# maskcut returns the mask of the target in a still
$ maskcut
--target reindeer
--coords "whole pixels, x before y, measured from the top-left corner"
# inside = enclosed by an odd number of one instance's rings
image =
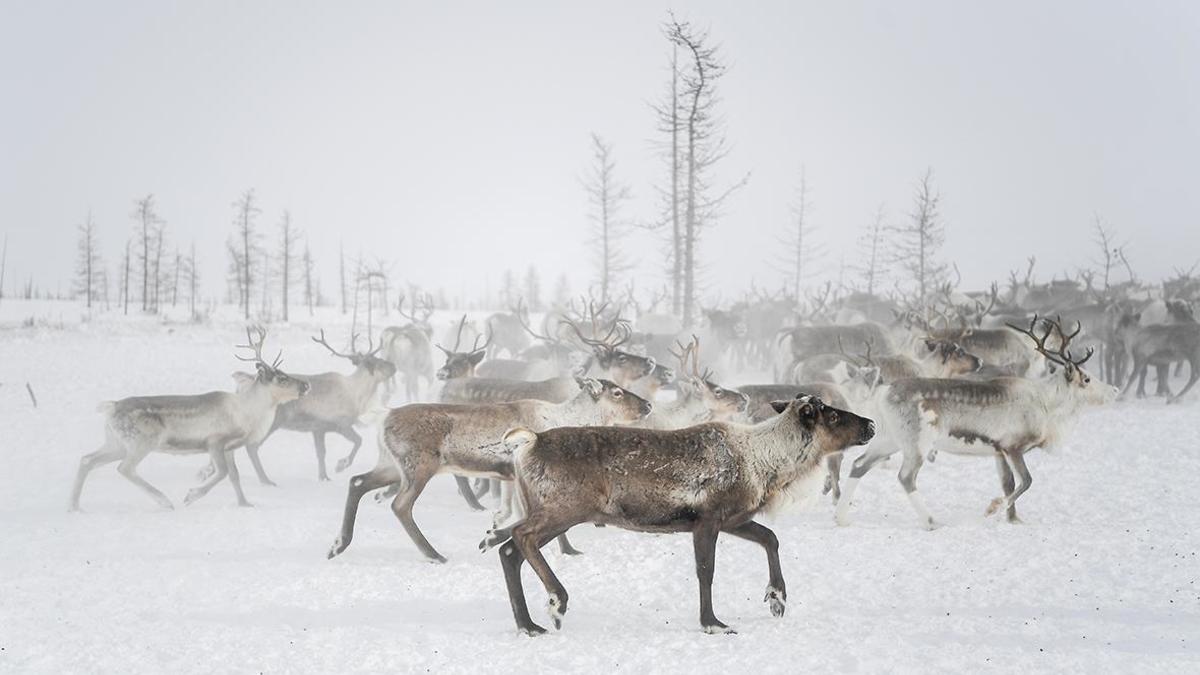
[[[1132,369],[1121,393],[1122,398],[1126,397],[1135,380],[1138,384],[1137,397],[1145,396],[1144,387],[1148,366],[1153,365],[1158,369],[1158,394],[1168,396],[1167,404],[1178,403],[1192,388],[1200,377],[1200,324],[1193,323],[1157,324],[1138,326],[1138,318],[1137,314],[1124,318],[1118,329],[1132,356]],[[1167,378],[1171,363],[1185,360],[1189,363],[1189,378],[1183,389],[1173,396],[1167,384]]]
[[[482,377],[533,381],[549,379],[574,372],[582,362],[581,353],[571,345],[550,332],[538,333],[529,324],[527,312],[522,312],[520,304],[516,315],[524,331],[540,343],[527,347],[521,351],[517,359],[489,359],[480,364],[475,373]]]
[[[994,456],[1004,495],[992,501],[986,512],[989,516],[1004,507],[1010,522],[1019,522],[1014,504],[1029,487],[1032,479],[1023,456],[1034,447],[1053,449],[1062,443],[1076,418],[1085,407],[1108,404],[1116,397],[1116,388],[1093,379],[1081,366],[1095,353],[1089,348],[1082,359],[1074,360],[1068,347],[1080,328],[1069,334],[1063,331],[1059,321],[1045,321],[1042,336],[1034,334],[1040,320],[1036,315],[1028,328],[1009,327],[1033,340],[1035,350],[1057,368],[1038,380],[1004,376],[986,382],[929,378],[908,379],[879,387],[873,400],[884,432],[853,464],[844,494],[837,504],[836,519],[841,526],[848,523],[849,506],[858,483],[874,464],[900,450],[904,455],[898,478],[923,526],[931,529],[937,525],[918,492],[916,478],[925,459],[942,450],[972,456]],[[1053,331],[1062,336],[1057,350],[1052,351],[1044,344]],[[1021,481],[1014,486],[1014,471]]]
[[[384,420],[380,434],[380,458],[374,470],[353,477],[350,482],[342,528],[329,553],[330,558],[342,553],[351,543],[358,506],[363,494],[399,483],[399,492],[392,502],[392,510],[421,552],[432,561],[445,562],[445,558],[434,549],[413,520],[412,507],[430,479],[437,474],[446,472],[509,480],[513,478],[512,454],[500,441],[506,430],[519,426],[542,430],[564,425],[604,425],[636,422],[650,413],[652,404],[607,380],[579,379],[579,394],[569,401],[559,404],[528,400],[488,405],[413,404],[391,410]],[[570,550],[566,541],[559,541],[565,550]]]
[[[275,485],[265,474],[259,456],[259,447],[278,429],[312,433],[316,453],[319,481],[329,481],[325,462],[327,433],[337,433],[351,442],[352,447],[348,455],[336,464],[337,471],[342,472],[351,466],[362,443],[362,438],[353,427],[377,400],[378,389],[395,375],[397,369],[391,362],[381,359],[377,355],[382,347],[374,347],[369,340],[366,352],[356,352],[357,335],[352,336],[350,354],[338,352],[327,343],[323,329],[319,337],[312,337],[313,342],[326,348],[333,356],[349,360],[356,368],[350,375],[331,372],[314,375],[301,375],[293,376],[309,384],[310,388],[308,395],[280,406],[270,430],[261,440],[247,443],[247,452],[262,484]]]
[[[489,331],[490,343],[489,355],[493,358],[502,351],[506,352],[510,357],[515,356],[531,345],[531,340],[524,327],[527,322],[523,300],[518,302],[517,306],[506,313],[498,312],[491,315],[486,322]]]
[[[208,481],[190,490],[184,500],[185,506],[202,497],[228,475],[240,506],[250,506],[244,495],[232,451],[243,445],[260,442],[271,430],[278,406],[306,395],[310,385],[281,371],[279,356],[270,365],[262,359],[262,350],[267,332],[259,327],[257,341],[247,332],[248,344],[237,347],[252,350],[254,357],[237,359],[256,363],[257,377],[235,372],[234,377],[240,384],[236,393],[218,391],[198,395],[133,397],[102,403],[98,409],[106,415],[106,440],[100,449],[82,457],[70,498],[69,509],[77,512],[84,483],[93,468],[119,461],[118,472],[149,495],[164,509],[174,508],[169,498],[138,475],[137,467],[148,454],[155,451],[177,454],[208,453],[216,470]]]
[[[699,365],[699,339],[694,334],[690,343],[686,346],[677,342],[678,351],[671,352],[679,362],[681,373],[688,373],[690,360],[690,375],[677,382],[678,395],[675,400],[655,407],[654,412],[643,421],[640,426],[653,429],[676,429],[707,421],[727,421],[746,412],[749,398],[734,389],[727,389],[712,381],[711,371],[701,371]]]
[[[787,597],[775,533],[753,520],[758,513],[772,510],[806,491],[824,457],[870,441],[875,429],[872,421],[825,405],[818,398],[807,397],[774,403],[780,415],[754,426],[715,422],[669,431],[622,428],[562,428],[541,432],[518,427],[503,435],[503,447],[511,453],[520,499],[526,510],[525,518],[512,526],[494,531],[480,544],[481,551],[497,546],[517,627],[528,636],[546,633],[529,615],[521,580],[521,566],[527,559],[549,594],[549,616],[557,630],[568,607],[568,595],[541,553],[541,547],[576,524],[588,522],[653,533],[688,532],[692,533],[699,586],[701,627],[708,633],[734,632],[713,613],[711,593],[717,537],[723,532],[762,545],[768,556],[769,582],[765,600],[776,618],[785,613]]]
[[[589,376],[596,376],[614,381],[620,386],[628,389],[636,380],[654,374],[657,363],[653,357],[637,355],[620,348],[629,341],[633,331],[629,324],[618,317],[612,320],[604,337],[600,338],[600,316],[604,313],[607,303],[597,308],[594,303],[590,303],[588,308],[592,330],[592,337],[586,337],[579,327],[578,323],[572,320],[565,320],[568,326],[582,344],[590,349],[593,357],[588,364],[586,372]]]
[[[420,380],[424,379],[427,387],[432,385],[434,373],[431,342],[432,328],[428,321],[433,312],[432,304],[427,298],[418,310],[415,299],[412,312],[405,314],[403,309],[404,295],[398,300],[398,309],[402,317],[406,318],[410,321],[409,325],[388,327],[383,330],[380,339],[382,357],[394,365],[397,373],[404,378],[405,399],[411,403],[420,399]],[[392,388],[389,383],[388,394]],[[415,313],[421,311],[420,317]]]

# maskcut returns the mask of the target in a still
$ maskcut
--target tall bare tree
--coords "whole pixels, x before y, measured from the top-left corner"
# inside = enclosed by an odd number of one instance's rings
[[[190,252],[188,261],[186,266],[189,292],[189,314],[193,321],[197,319],[196,306],[198,287],[198,271],[195,245],[193,240],[190,246]]]
[[[6,265],[8,245],[8,237],[6,232],[3,246],[3,250],[0,254],[0,300],[2,300],[4,296],[4,284],[6,269]]]
[[[537,268],[533,265],[529,265],[524,276],[523,289],[523,296],[525,304],[529,311],[537,312],[542,310],[542,297],[541,280]]]
[[[258,251],[258,236],[255,224],[256,219],[262,210],[257,206],[254,190],[249,188],[232,204],[235,210],[234,229],[234,237],[229,248],[232,258],[233,267],[236,271],[239,293],[239,304],[244,310],[244,319],[249,320],[251,312],[251,293],[254,281],[253,270]]]
[[[917,186],[914,197],[913,208],[908,223],[891,228],[895,235],[894,250],[894,262],[905,272],[913,283],[921,308],[927,307],[931,294],[945,277],[948,267],[937,259],[944,240],[944,229],[940,219],[940,196],[934,188],[932,169],[928,169]]]
[[[130,257],[130,243],[127,239],[124,250],[123,263],[122,288],[123,314],[128,315],[130,300],[130,268],[131,264]]]
[[[682,189],[683,216],[681,250],[682,293],[681,300],[683,322],[685,326],[694,326],[698,295],[699,242],[703,229],[714,224],[726,199],[747,182],[748,176],[722,192],[715,191],[712,174],[717,164],[728,152],[721,119],[717,114],[718,99],[716,86],[725,69],[707,33],[695,29],[687,22],[680,22],[672,15],[667,25],[668,39],[679,47],[686,56],[687,65],[680,69],[681,96],[683,103],[681,123],[683,147],[682,158],[686,177]]]
[[[284,210],[280,223],[280,243],[278,259],[282,309],[282,318],[285,322],[289,320],[289,293],[291,288],[296,281],[296,269],[299,253],[297,249],[300,236],[292,224],[289,210]]]
[[[868,295],[873,295],[880,287],[886,272],[886,262],[883,249],[886,231],[884,223],[885,217],[885,208],[881,203],[873,219],[864,230],[859,239],[859,263],[851,267],[857,273],[865,291]]]
[[[142,278],[142,288],[141,295],[142,311],[149,311],[151,307],[151,278],[154,271],[152,258],[157,234],[162,221],[156,211],[155,199],[152,193],[143,198],[135,201],[135,207],[131,216],[135,221],[139,247],[137,260]]]
[[[792,287],[794,297],[800,298],[802,285],[805,279],[811,278],[813,261],[819,257],[821,252],[814,238],[814,230],[811,220],[812,204],[810,200],[805,169],[802,166],[799,185],[791,208],[792,222],[781,242],[784,248],[784,259],[787,265],[787,274]]]
[[[671,291],[672,312],[678,316],[681,312],[683,285],[683,233],[680,196],[681,187],[682,159],[680,149],[682,111],[679,86],[680,76],[678,59],[679,45],[672,35],[672,26],[668,24],[663,27],[664,34],[671,43],[670,74],[670,84],[663,102],[653,106],[657,122],[657,131],[665,135],[667,140],[661,144],[667,167],[667,187],[658,189],[663,205],[663,221],[653,227],[667,226],[667,270]]]
[[[314,267],[309,245],[306,240],[302,257],[302,263],[303,269],[305,302],[311,317],[314,313],[314,279],[313,277]]]
[[[83,294],[86,300],[86,307],[91,309],[93,301],[99,298],[98,277],[101,272],[101,264],[99,260],[98,243],[92,214],[89,210],[86,220],[78,226],[78,254],[76,270],[76,292]]]
[[[344,316],[347,312],[347,280],[345,266],[345,261],[344,244],[339,240],[339,276],[341,308],[341,312]]]
[[[629,187],[619,182],[615,174],[616,165],[612,155],[612,146],[594,132],[591,137],[593,155],[592,163],[584,183],[592,208],[590,218],[593,224],[592,242],[595,247],[596,264],[601,301],[607,301],[617,284],[617,276],[631,268],[621,249],[621,242],[628,231],[628,223],[620,219],[620,208],[630,197]]]

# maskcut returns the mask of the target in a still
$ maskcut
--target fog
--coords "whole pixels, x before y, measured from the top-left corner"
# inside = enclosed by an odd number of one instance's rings
[[[249,187],[261,198],[260,229],[271,234],[284,208],[309,238],[327,294],[337,271],[336,248],[388,260],[395,278],[466,296],[493,290],[504,270],[538,266],[547,282],[565,273],[578,291],[592,282],[586,195],[580,181],[590,162],[589,133],[613,143],[618,175],[633,191],[623,216],[644,224],[660,217],[655,189],[666,181],[651,105],[666,91],[670,49],[659,28],[671,5],[663,3],[304,3],[7,3],[0,10],[0,77],[6,88],[0,113],[0,234],[9,237],[7,293],[30,280],[43,291],[68,290],[72,273],[74,227],[92,211],[106,262],[114,265],[132,228],[132,200],[153,192],[172,247],[196,243],[204,294],[222,295],[234,199]],[[811,282],[837,277],[841,263],[858,255],[854,241],[882,204],[890,223],[907,219],[917,179],[932,168],[946,230],[945,259],[959,262],[965,286],[979,288],[1036,254],[1043,276],[1091,265],[1091,228],[1097,215],[1118,233],[1139,276],[1154,280],[1197,262],[1197,159],[1200,155],[1199,8],[1192,4],[1003,3],[754,3],[697,2],[674,8],[680,17],[708,29],[729,69],[721,81],[719,109],[731,150],[716,172],[725,185],[750,175],[701,242],[704,297],[731,297],[730,288],[780,285],[787,265],[764,264],[789,222],[802,166],[810,189],[811,225],[825,252]],[[645,289],[663,282],[663,243],[640,231],[626,243],[638,268],[627,275]]]

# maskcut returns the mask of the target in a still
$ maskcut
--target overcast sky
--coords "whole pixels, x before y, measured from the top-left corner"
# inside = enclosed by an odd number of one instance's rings
[[[653,185],[662,178],[650,105],[665,89],[669,48],[659,30],[670,4],[657,2],[190,2],[0,2],[0,235],[9,235],[9,291],[31,276],[45,289],[69,283],[75,226],[92,210],[110,263],[134,227],[129,216],[135,197],[155,193],[172,242],[197,246],[208,293],[221,292],[233,199],[250,186],[261,196],[263,228],[273,233],[284,207],[313,244],[327,292],[335,285],[337,245],[393,261],[396,277],[458,293],[496,284],[503,269],[538,265],[549,283],[565,271],[580,288],[589,278],[587,203],[580,181],[590,157],[590,131],[614,143],[619,172],[635,192],[625,214],[636,221],[655,217]],[[815,226],[827,248],[825,270],[830,276],[881,203],[893,221],[907,216],[914,184],[928,166],[942,195],[947,259],[960,261],[966,285],[982,286],[1036,253],[1043,274],[1088,264],[1092,218],[1098,213],[1128,240],[1130,257],[1140,275],[1154,279],[1200,260],[1200,4],[1192,2],[780,2],[676,3],[677,14],[709,29],[731,68],[720,84],[731,152],[721,173],[729,180],[752,174],[704,245],[709,291],[779,283],[783,274],[768,264],[787,223],[801,165],[806,166]],[[649,236],[630,240],[644,286],[661,282],[662,248]]]

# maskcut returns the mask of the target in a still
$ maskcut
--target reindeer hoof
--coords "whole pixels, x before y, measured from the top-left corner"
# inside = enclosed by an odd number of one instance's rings
[[[848,514],[840,513],[835,513],[834,520],[835,524],[840,527],[848,527],[851,523],[851,519]]]
[[[336,471],[340,473],[348,469],[352,464],[352,459],[348,458],[344,458],[341,460],[339,460],[336,466]]]
[[[567,606],[566,600],[561,598],[557,595],[550,595],[548,602],[548,612],[555,630],[560,630],[562,626],[562,622]]]
[[[278,485],[274,482],[268,479],[260,482],[263,486],[272,487],[278,487]],[[326,480],[328,480],[327,477]]]
[[[535,637],[546,634],[547,630],[534,623],[529,623],[519,627],[519,631],[523,634],[529,637]]]
[[[1003,497],[999,497],[993,499],[985,511],[985,516],[990,517],[1000,510],[1001,505],[1005,502]]]
[[[560,547],[563,555],[574,556],[583,555],[582,551],[568,544],[566,544]]]
[[[247,508],[253,508],[254,506],[253,504],[247,501],[243,500],[238,503],[239,508],[240,507]]]
[[[204,494],[198,489],[193,488],[192,490],[189,490],[184,499],[184,505],[189,506]]]
[[[331,559],[342,553],[346,547],[343,543],[341,537],[339,536],[332,545],[327,555],[327,559]]]
[[[736,630],[718,621],[714,622],[715,623],[706,624],[702,626],[704,632],[711,635],[716,634],[736,634]]]
[[[435,553],[433,556],[428,556],[427,561],[434,564],[444,564],[449,561],[444,556]]]
[[[764,601],[769,603],[770,610],[773,616],[778,618],[784,616],[786,608],[786,591],[769,586],[767,589]]]

